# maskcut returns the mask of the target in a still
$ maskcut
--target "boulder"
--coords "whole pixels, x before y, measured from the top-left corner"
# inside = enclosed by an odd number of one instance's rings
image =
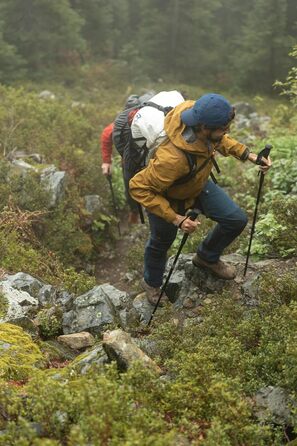
[[[239,115],[236,115],[234,123],[237,130],[238,129],[243,129],[250,128],[251,123],[250,119],[241,114],[237,114]]]
[[[76,333],[65,335],[58,336],[57,340],[65,344],[71,348],[77,350],[89,347],[94,345],[95,341],[94,337],[89,333],[87,332],[79,332],[81,333]]]
[[[73,300],[72,309],[64,314],[63,319],[63,330],[64,334],[74,333],[82,331],[90,331],[93,333],[100,333],[108,323],[121,323],[120,313],[127,306],[128,300],[128,296],[126,292],[123,292],[108,284],[95,286],[95,287],[83,295],[79,296]]]
[[[142,323],[147,324],[148,323],[152,313],[154,307],[149,303],[146,297],[146,295],[144,292],[138,295],[137,295],[133,301],[133,308],[136,312],[138,316],[138,321]]]
[[[84,198],[85,207],[88,213],[93,217],[99,212],[102,211],[103,206],[102,199],[99,195],[86,195]]]
[[[55,94],[48,90],[44,90],[37,96],[41,99],[46,100],[55,100],[56,98]]]
[[[38,326],[35,324],[33,320],[25,316],[20,318],[10,320],[9,322],[14,325],[16,325],[22,328],[25,332],[29,334],[33,340],[38,338],[39,334]]]
[[[260,272],[256,272],[256,273],[252,275],[249,279],[244,282],[242,286],[242,291],[245,296],[253,300],[255,300],[256,299],[258,294],[259,284]]]
[[[255,112],[255,108],[250,104],[246,102],[240,101],[242,102],[237,102],[232,105],[235,107],[236,115],[240,114],[246,117],[249,117],[249,115]]]
[[[287,393],[284,388],[278,387],[268,386],[260,389],[257,393],[254,398],[255,404],[255,413],[257,417],[262,421],[272,421],[276,424],[282,425],[284,424],[289,426],[292,421],[292,416],[290,408],[292,405],[296,407],[296,403],[294,404]]]
[[[13,275],[7,275],[5,279],[5,283],[6,282],[12,287],[20,291],[24,291],[31,295],[32,297],[37,298],[40,291],[45,284],[39,280],[30,275],[26,273],[20,272],[17,273]]]
[[[12,286],[6,281],[1,281],[0,286],[1,300],[5,300],[5,311],[1,311],[0,322],[6,322],[14,320],[23,318],[30,315],[35,312],[38,306],[38,300],[25,291],[20,291]]]
[[[58,290],[51,285],[45,283],[26,273],[19,272],[13,275],[5,275],[5,282],[9,284],[11,287],[16,289],[20,291],[25,291],[33,297],[38,300],[39,306],[43,307],[50,305],[55,305],[57,304],[63,307],[68,308],[69,304],[72,300],[72,295],[65,291]]]
[[[108,358],[101,344],[98,344],[91,349],[78,356],[71,364],[71,367],[80,373],[80,374],[85,375],[91,367],[95,365],[97,366],[101,366],[109,362]]]
[[[103,347],[111,361],[114,360],[117,362],[119,369],[124,371],[128,369],[135,361],[142,363],[144,367],[148,368],[159,374],[162,372],[158,365],[143,352],[136,344],[132,339],[130,335],[122,330],[115,330],[104,333],[103,338]]]
[[[20,150],[19,150],[14,149],[7,153],[6,158],[9,161],[29,159],[37,163],[42,163],[42,155],[35,153],[30,154]]]
[[[63,197],[65,192],[67,176],[65,171],[57,171],[56,166],[50,166],[42,170],[40,178],[41,178],[41,183],[44,187],[50,194],[50,200],[47,207],[51,208],[55,207],[59,203]]]
[[[38,172],[37,169],[30,164],[21,159],[17,159],[19,160],[13,160],[11,164],[15,173],[20,174],[24,176],[29,172]]]
[[[175,303],[174,305],[178,308],[182,307],[185,300],[189,298],[198,305],[201,302],[204,295],[221,291],[226,286],[226,281],[217,278],[210,272],[202,268],[195,267],[192,263],[192,258],[194,254],[181,254],[169,282],[167,286],[166,292],[170,300]],[[169,260],[166,267],[165,280],[174,259],[173,255]],[[224,256],[221,258],[228,260],[228,256]]]
[[[253,132],[260,135],[260,136],[264,136],[266,135],[270,125],[271,119],[269,116],[261,116],[256,113],[252,113],[251,115],[250,113],[250,126]]]

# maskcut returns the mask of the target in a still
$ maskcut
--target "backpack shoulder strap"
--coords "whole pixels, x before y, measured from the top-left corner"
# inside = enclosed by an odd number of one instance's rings
[[[143,106],[149,106],[155,108],[160,111],[164,113],[165,117],[174,107],[170,106],[166,106],[164,107],[160,105],[153,102],[148,101],[143,104]]]
[[[206,166],[212,159],[212,155],[205,159],[203,163],[198,167],[196,162],[197,160],[197,155],[178,149],[183,152],[187,160],[189,167],[189,173],[184,176],[178,179],[174,182],[174,185],[178,185],[183,184],[187,182],[194,177],[198,173],[203,170]]]

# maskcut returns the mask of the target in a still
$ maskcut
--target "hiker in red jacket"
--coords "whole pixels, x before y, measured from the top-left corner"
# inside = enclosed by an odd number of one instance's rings
[[[112,122],[103,129],[100,139],[101,146],[102,164],[101,166],[103,175],[111,175],[112,169],[112,153],[113,145],[112,134],[114,126],[114,123]],[[129,185],[127,181],[126,182],[124,177],[125,190],[127,202],[130,208],[130,211],[128,220],[130,224],[134,224],[138,223],[139,217],[138,206],[136,202],[131,198],[129,191]],[[137,95],[130,95],[127,100],[125,104],[125,109],[131,108],[135,105],[137,105],[138,97]]]
[[[109,175],[111,174],[112,166],[112,145],[113,147],[112,138],[112,134],[114,123],[113,125],[113,122],[106,126],[103,130],[100,139],[101,144],[102,166],[101,165],[103,175]]]

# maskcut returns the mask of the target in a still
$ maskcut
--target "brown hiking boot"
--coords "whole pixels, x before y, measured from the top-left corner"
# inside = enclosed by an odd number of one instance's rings
[[[154,306],[157,304],[161,291],[161,290],[159,287],[155,288],[150,286],[146,283],[144,279],[141,280],[141,285],[144,290],[146,293],[146,297],[149,303]],[[159,306],[163,306],[165,304],[162,302],[166,296],[165,292],[164,292],[161,299],[159,303]]]
[[[209,263],[202,259],[196,254],[192,259],[192,263],[197,267],[202,267],[210,270],[211,271],[218,277],[225,280],[233,280],[236,276],[236,271],[234,267],[227,264],[220,260],[218,262],[214,263]]]
[[[128,222],[128,223],[132,225],[134,224],[138,224],[139,222],[139,213],[136,211],[131,211],[130,213],[129,211]]]

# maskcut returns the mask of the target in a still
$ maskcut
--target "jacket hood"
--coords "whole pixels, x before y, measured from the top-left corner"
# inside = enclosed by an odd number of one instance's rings
[[[168,137],[174,145],[180,149],[193,153],[205,153],[206,145],[201,141],[197,139],[194,143],[187,143],[183,136],[183,133],[187,126],[181,121],[181,113],[186,110],[192,107],[195,102],[191,100],[189,100],[182,103],[177,106],[170,112],[166,115],[164,123],[164,128]]]

